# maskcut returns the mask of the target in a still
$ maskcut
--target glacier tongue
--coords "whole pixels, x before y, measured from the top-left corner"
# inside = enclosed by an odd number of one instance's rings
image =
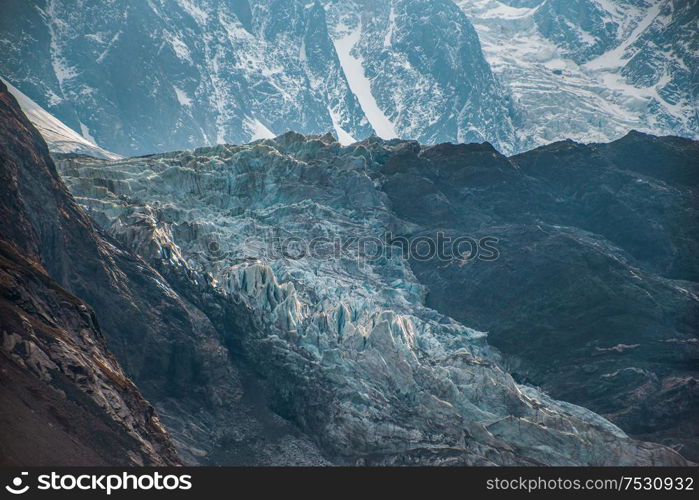
[[[350,241],[355,238],[381,243],[386,233],[402,223],[393,216],[386,195],[379,189],[375,158],[393,154],[411,143],[373,138],[344,148],[330,136],[305,136],[291,133],[241,146],[225,146],[102,163],[83,158],[59,160],[59,167],[74,195],[106,230],[155,264],[182,268],[209,287],[211,296],[219,295],[243,308],[257,328],[241,331],[237,341],[245,355],[273,388],[278,410],[316,438],[326,452],[336,463],[505,464],[581,465],[681,463],[683,459],[667,448],[631,440],[609,422],[586,409],[553,400],[533,388],[519,385],[501,367],[500,356],[486,343],[486,336],[424,306],[424,290],[405,261],[397,254],[368,259],[351,252],[328,257],[276,251],[268,242]]]

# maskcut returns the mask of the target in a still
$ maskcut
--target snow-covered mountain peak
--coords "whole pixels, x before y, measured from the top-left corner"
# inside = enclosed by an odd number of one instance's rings
[[[619,138],[631,129],[693,137],[697,136],[697,33],[698,2],[681,0],[321,0],[192,0],[107,3],[87,0],[79,10],[64,0],[42,0],[35,3],[9,2],[2,23],[0,74],[73,130],[88,131],[97,143],[120,154],[139,154],[225,143],[241,143],[294,130],[318,135],[331,131],[346,145],[375,133],[384,138],[416,139],[424,143],[488,141],[507,154],[556,140],[603,141]]]
[[[460,6],[468,14],[477,30],[487,59],[496,74],[510,90],[524,118],[519,128],[521,143],[532,146],[544,142],[572,138],[583,141],[608,141],[622,136],[632,128],[652,133],[696,136],[698,128],[697,113],[696,74],[689,69],[697,65],[696,17],[699,12],[696,2],[673,2],[666,0],[580,0],[570,1],[548,0],[516,1],[479,0],[460,2]]]

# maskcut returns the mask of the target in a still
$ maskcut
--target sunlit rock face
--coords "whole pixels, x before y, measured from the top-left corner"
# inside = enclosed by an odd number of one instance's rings
[[[484,332],[469,328],[470,318],[445,316],[448,307],[429,298],[442,283],[386,242],[386,234],[413,236],[445,228],[477,236],[497,219],[499,208],[515,204],[510,190],[490,213],[464,212],[450,200],[443,181],[467,197],[513,176],[534,192],[534,182],[488,144],[421,148],[418,143],[372,139],[343,148],[332,136],[306,136],[291,133],[241,146],[227,145],[112,162],[79,157],[61,157],[59,167],[72,192],[100,226],[160,270],[176,290],[184,290],[211,318],[233,312],[239,327],[226,333],[225,342],[254,372],[268,392],[272,409],[310,435],[330,462],[360,464],[680,464],[684,460],[671,449],[630,439],[620,428],[586,408],[555,400],[531,385],[516,382],[504,367],[510,361],[489,346]],[[456,300],[465,293],[455,281],[449,290]],[[433,270],[465,263],[453,261],[434,263]],[[441,219],[451,211],[463,217]],[[369,246],[357,249],[357,242],[372,242]]]

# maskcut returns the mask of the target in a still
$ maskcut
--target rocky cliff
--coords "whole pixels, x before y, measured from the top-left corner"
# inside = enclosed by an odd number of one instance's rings
[[[506,365],[518,381],[538,385],[550,394],[599,412],[633,435],[671,444],[696,460],[697,456],[697,360],[699,356],[696,252],[698,240],[696,142],[673,137],[658,138],[634,132],[614,143],[582,145],[568,140],[505,159],[490,147],[441,145],[433,148],[414,148],[383,171],[388,174],[383,186],[397,215],[410,224],[404,231],[411,235],[434,235],[438,230],[455,238],[464,234],[497,238],[498,259],[491,262],[474,258],[466,263],[412,260],[412,268],[421,283],[428,287],[426,304],[473,327],[489,331],[489,342],[506,354]]]
[[[91,223],[74,202],[57,174],[44,141],[21,112],[17,103],[0,83],[0,155],[2,159],[0,209],[3,222],[0,228],[0,310],[2,341],[0,356],[0,419],[3,428],[0,461],[7,465],[170,465],[180,463],[170,439],[151,406],[124,372],[109,350],[91,308],[52,278],[50,273],[58,274],[66,247],[97,242]]]

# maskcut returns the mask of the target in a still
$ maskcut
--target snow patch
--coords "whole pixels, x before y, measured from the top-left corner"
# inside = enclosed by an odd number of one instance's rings
[[[307,63],[308,60],[307,57],[305,42],[305,38],[301,43],[299,51],[299,60],[303,63]]]
[[[192,101],[191,99],[186,92],[182,90],[176,86],[173,85],[173,88],[176,94],[177,99],[180,104],[180,105],[188,107],[192,105]]]
[[[395,28],[395,21],[396,17],[395,10],[394,6],[392,6],[389,15],[389,20],[388,29],[384,38],[384,42],[383,44],[385,48],[389,48],[392,42],[392,38]]]
[[[1,79],[7,86],[10,93],[14,96],[23,112],[40,133],[49,146],[50,151],[61,153],[82,153],[101,158],[120,159],[120,156],[105,150],[97,146],[89,130],[84,124],[80,123],[82,136],[49,113],[27,96],[5,80]]]
[[[275,137],[276,135],[257,119],[253,119],[248,117],[244,121],[243,125],[246,129],[251,134],[250,141],[253,141],[261,139],[270,139]]]
[[[361,107],[378,136],[385,139],[390,139],[398,136],[394,125],[385,115],[378,105],[371,91],[371,84],[364,72],[361,59],[352,55],[352,51],[361,36],[361,24],[358,27],[341,38],[334,40],[335,48],[343,70],[351,90],[357,98]]]
[[[189,62],[191,64],[193,61],[188,47],[178,36],[173,34],[169,34],[168,41],[174,52],[177,57],[181,60]]]
[[[647,13],[628,37],[618,46],[614,49],[609,51],[590,61],[584,65],[586,69],[593,70],[615,69],[624,66],[628,60],[625,56],[626,51],[646,30],[659,15],[663,0],[658,0],[647,12]]]
[[[339,118],[332,108],[328,105],[328,112],[331,118],[334,129],[338,137],[339,142],[343,145],[349,145],[357,142],[355,138],[342,128],[339,123]]]
[[[98,57],[96,60],[97,63],[101,63],[104,59],[111,49],[114,43],[118,41],[123,31],[119,30],[111,39],[107,45],[107,46]]]
[[[80,121],[79,123],[81,131],[81,135],[91,143],[96,146],[96,142],[94,138],[91,134],[89,129],[85,124]]]
[[[208,13],[196,5],[190,0],[179,0],[177,2],[184,11],[188,14],[200,25],[205,25],[208,21]]]
[[[529,8],[524,7],[524,8],[513,7],[499,2],[489,2],[496,5],[489,8],[481,17],[481,19],[493,18],[506,19],[514,19],[523,18],[529,16],[538,10],[540,6]]]

